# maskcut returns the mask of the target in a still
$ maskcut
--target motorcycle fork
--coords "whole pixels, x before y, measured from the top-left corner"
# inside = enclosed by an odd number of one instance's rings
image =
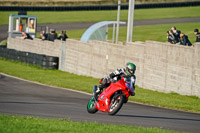
[[[124,103],[127,103],[128,99],[125,95],[125,94],[122,93],[124,92],[115,92],[113,96],[112,95],[111,99],[114,99],[116,100],[120,94],[123,94],[124,98]],[[112,102],[113,100],[110,101]]]
[[[116,99],[119,95],[121,93],[119,92],[115,92],[112,98]]]
[[[96,93],[97,89],[97,85],[94,85],[93,90],[93,95]]]

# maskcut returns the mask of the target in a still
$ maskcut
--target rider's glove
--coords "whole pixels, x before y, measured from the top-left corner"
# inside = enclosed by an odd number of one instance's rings
[[[132,96],[135,96],[135,92],[130,92],[131,97]]]

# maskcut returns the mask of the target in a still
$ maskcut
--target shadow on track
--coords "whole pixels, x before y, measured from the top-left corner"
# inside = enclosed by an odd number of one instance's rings
[[[41,105],[39,104],[43,105],[41,104],[48,105],[68,105],[70,104],[66,104],[52,103],[41,103],[37,102],[39,103],[34,102],[36,103],[30,102],[0,102],[0,104],[26,104],[31,105],[29,104]]]
[[[181,120],[188,121],[200,121],[200,120],[194,119],[181,118],[177,118],[163,117],[159,117],[151,116],[147,116],[133,115],[117,115],[115,116],[128,117],[139,118],[152,119],[160,119],[173,120],[179,120],[183,121]]]
[[[5,77],[5,76],[0,74],[0,79],[6,78]]]

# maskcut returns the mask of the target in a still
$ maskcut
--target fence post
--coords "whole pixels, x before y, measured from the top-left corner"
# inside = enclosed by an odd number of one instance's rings
[[[61,59],[61,71],[65,71],[65,67],[66,55],[66,41],[61,41],[62,45]]]

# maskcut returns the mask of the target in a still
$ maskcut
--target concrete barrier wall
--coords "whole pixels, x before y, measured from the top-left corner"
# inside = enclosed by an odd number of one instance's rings
[[[11,49],[15,49],[15,50],[31,52],[33,53],[44,54],[46,55],[59,57],[59,68],[60,70],[61,59],[60,61],[61,57],[62,49],[62,45],[61,41],[57,40],[55,42],[47,41],[42,41],[41,39],[27,40],[29,39],[25,40],[24,40],[19,37],[20,38],[8,38],[8,42],[6,43],[8,43],[7,47]]]
[[[37,53],[49,55],[54,56],[61,58],[59,64],[59,69],[65,71],[81,75],[89,76],[99,78],[107,76],[108,74],[116,69],[124,66],[126,62],[132,62],[136,64],[137,68],[136,73],[137,79],[136,84],[141,87],[148,89],[155,90],[163,92],[175,92],[184,95],[192,95],[200,97],[200,43],[193,46],[195,47],[190,47],[177,45],[173,45],[164,43],[151,41],[130,43],[124,45],[108,43],[108,42],[93,41],[89,43],[83,43],[79,41],[75,40],[69,39],[65,42],[60,41],[56,40],[55,42],[43,41],[38,39],[30,40],[23,40],[19,38],[8,38],[8,48]]]

